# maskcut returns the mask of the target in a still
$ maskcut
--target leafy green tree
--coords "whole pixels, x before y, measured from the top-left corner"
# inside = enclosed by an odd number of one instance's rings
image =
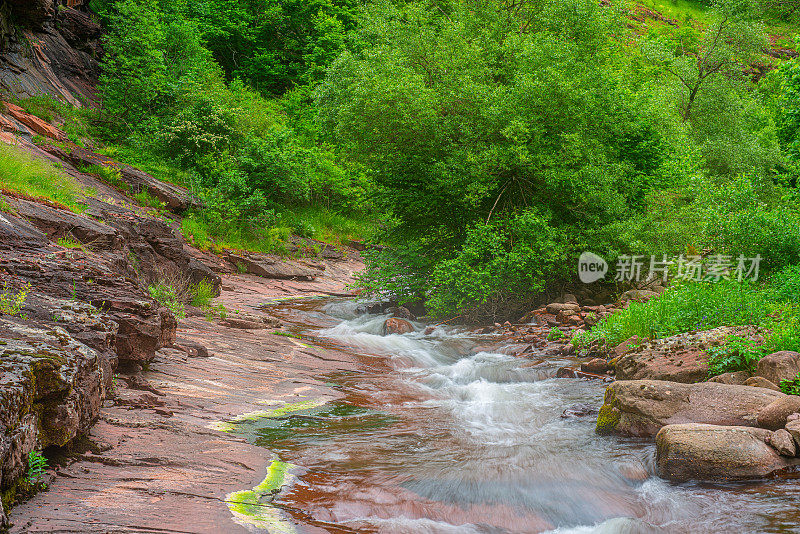
[[[464,249],[481,224],[500,228],[530,208],[544,207],[543,225],[577,244],[595,227],[623,218],[641,207],[643,196],[662,160],[663,142],[658,132],[637,112],[632,71],[611,32],[624,32],[614,12],[581,0],[552,1],[535,19],[509,20],[509,14],[503,6],[455,3],[444,8],[412,4],[399,7],[381,5],[364,24],[373,45],[356,54],[345,52],[332,67],[318,94],[323,126],[348,154],[372,171],[378,204],[396,220],[385,239],[406,255],[420,247],[409,242],[427,242],[429,262],[407,259],[404,264],[424,269],[411,278],[437,280],[437,287],[455,289],[460,283],[449,284],[466,276]],[[532,276],[509,270],[504,283],[517,295],[540,289],[539,280],[555,273],[547,262],[529,262]],[[488,281],[464,299],[446,297],[437,308],[451,311],[461,302],[481,303],[498,288]],[[493,262],[507,262],[513,247],[496,254]],[[397,276],[396,269],[370,271],[376,276]],[[520,243],[503,230],[499,240]],[[403,284],[416,290],[425,284]]]

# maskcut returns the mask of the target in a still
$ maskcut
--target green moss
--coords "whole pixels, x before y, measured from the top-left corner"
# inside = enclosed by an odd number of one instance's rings
[[[7,514],[11,508],[16,500],[17,484],[13,484],[10,488],[3,490],[0,496],[2,500],[3,508]]]
[[[596,428],[596,432],[599,434],[607,434],[613,432],[619,423],[621,416],[620,412],[615,405],[615,394],[610,386],[606,391],[604,398],[604,404],[599,410]]]
[[[289,471],[294,465],[281,461],[276,458],[268,468],[266,478],[257,486],[251,489],[231,493],[226,496],[226,503],[237,522],[243,525],[265,530],[272,534],[294,534],[296,531],[292,524],[283,517],[280,511],[269,502],[270,498],[281,490],[281,488],[291,483],[294,477]]]

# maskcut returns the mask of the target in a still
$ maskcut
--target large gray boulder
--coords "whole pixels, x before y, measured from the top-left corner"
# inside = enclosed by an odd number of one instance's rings
[[[757,366],[756,375],[765,378],[779,387],[782,380],[791,380],[796,377],[800,369],[800,353],[789,351],[781,351],[766,356],[761,359]]]
[[[617,381],[607,388],[603,405],[600,410],[596,427],[597,433],[618,433],[643,437],[655,436],[664,425],[684,423],[702,423],[733,426],[757,426],[757,416],[767,406],[776,400],[787,396],[783,393],[761,388],[708,382],[689,384],[651,380]]]
[[[783,457],[772,447],[765,442],[771,438],[771,431],[741,426],[722,426],[694,423],[663,426],[656,437],[657,450],[656,461],[658,476],[673,481],[682,481],[693,480],[713,482],[721,482],[761,478],[791,467],[797,464],[799,460]]]

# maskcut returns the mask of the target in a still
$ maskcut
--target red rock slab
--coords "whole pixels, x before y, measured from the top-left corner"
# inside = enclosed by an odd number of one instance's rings
[[[46,122],[42,119],[26,112],[19,106],[5,102],[3,104],[7,110],[9,115],[38,134],[60,141],[67,141],[67,135],[62,131]]]
[[[177,335],[208,348],[208,358],[197,358],[180,349],[161,349],[142,377],[163,395],[153,404],[151,393],[128,389],[121,392],[119,405],[110,399],[101,410],[100,422],[90,431],[91,451],[73,456],[58,472],[49,489],[11,510],[12,533],[75,532],[93,534],[113,532],[138,533],[232,533],[249,531],[235,522],[224,499],[231,492],[252,489],[264,479],[273,454],[231,434],[210,429],[215,422],[228,421],[242,414],[264,410],[279,403],[310,399],[336,399],[343,395],[315,378],[329,371],[351,371],[359,368],[355,355],[311,347],[298,340],[273,334],[273,329],[251,330],[233,329],[195,316],[180,322]],[[258,279],[252,276],[227,276],[222,299],[230,310],[241,309],[255,314],[268,295],[298,295],[345,291],[348,275],[360,265],[355,259],[325,270],[341,275],[306,283]],[[324,532],[310,523],[303,526],[305,532]],[[124,387],[124,381],[116,380],[117,388]]]

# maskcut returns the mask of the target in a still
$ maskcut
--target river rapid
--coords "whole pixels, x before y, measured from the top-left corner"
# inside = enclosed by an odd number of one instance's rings
[[[653,441],[598,436],[594,432],[595,414],[580,415],[601,405],[605,384],[599,381],[554,378],[557,369],[573,361],[551,356],[516,357],[472,350],[492,339],[455,327],[438,327],[427,336],[421,323],[413,334],[381,336],[385,315],[359,314],[353,301],[335,300],[273,310],[307,340],[357,358],[358,370],[320,375],[339,396],[335,401],[302,412],[276,425],[255,430],[256,442],[295,467],[295,482],[275,499],[275,504],[305,531],[405,533],[494,533],[800,532],[800,483],[794,479],[721,486],[667,483],[653,475]]]

